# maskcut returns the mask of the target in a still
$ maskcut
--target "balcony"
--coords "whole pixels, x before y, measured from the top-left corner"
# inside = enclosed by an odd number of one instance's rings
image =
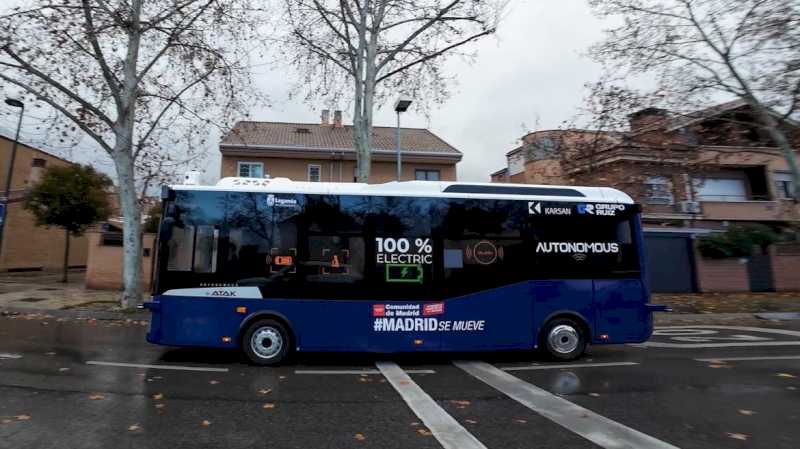
[[[735,220],[739,221],[744,220],[751,221],[796,221],[800,219],[800,207],[792,201],[782,200],[752,200],[740,201],[705,199],[700,202],[703,219],[713,220]]]

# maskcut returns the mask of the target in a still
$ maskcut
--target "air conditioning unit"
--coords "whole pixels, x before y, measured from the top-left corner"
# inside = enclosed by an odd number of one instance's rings
[[[680,204],[680,211],[683,213],[697,214],[701,213],[701,206],[699,202],[695,201],[681,201]]]

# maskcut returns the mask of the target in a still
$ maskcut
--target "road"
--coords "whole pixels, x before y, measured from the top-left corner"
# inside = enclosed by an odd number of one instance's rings
[[[764,325],[778,328],[718,328],[696,325],[686,328],[661,328],[647,346],[592,347],[585,358],[567,365],[547,362],[530,353],[411,355],[397,356],[329,354],[303,354],[294,364],[275,368],[250,367],[234,352],[162,348],[144,343],[144,323],[42,318],[26,319],[0,318],[0,448],[332,448],[671,448],[798,448],[800,427],[800,321]]]

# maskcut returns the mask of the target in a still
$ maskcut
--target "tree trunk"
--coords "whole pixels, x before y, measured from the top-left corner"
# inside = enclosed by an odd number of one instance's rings
[[[137,192],[134,181],[134,173],[133,162],[130,157],[124,155],[119,157],[116,165],[119,187],[119,197],[123,222],[123,281],[124,289],[120,300],[122,308],[133,308],[140,303],[142,295],[141,279],[142,275],[141,248],[141,213],[140,206],[137,200]]]
[[[63,270],[61,282],[66,284],[68,281],[69,257],[70,247],[70,231],[67,229],[65,229],[65,246],[63,260]]]

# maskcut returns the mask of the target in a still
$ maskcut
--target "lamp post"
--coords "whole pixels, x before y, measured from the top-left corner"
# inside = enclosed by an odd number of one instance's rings
[[[0,211],[0,252],[2,252],[3,236],[8,208],[11,185],[11,180],[13,173],[13,168],[15,161],[20,132],[24,111],[24,103],[18,99],[8,98],[4,102],[11,107],[20,108],[20,112],[15,136],[10,157],[9,166],[8,164],[4,193],[2,200],[2,211]]]
[[[394,109],[397,115],[396,141],[397,163],[397,168],[396,166],[397,173],[396,177],[398,182],[401,180],[402,166],[400,135],[400,113],[407,111],[412,101],[411,99],[400,95],[395,103]]]

